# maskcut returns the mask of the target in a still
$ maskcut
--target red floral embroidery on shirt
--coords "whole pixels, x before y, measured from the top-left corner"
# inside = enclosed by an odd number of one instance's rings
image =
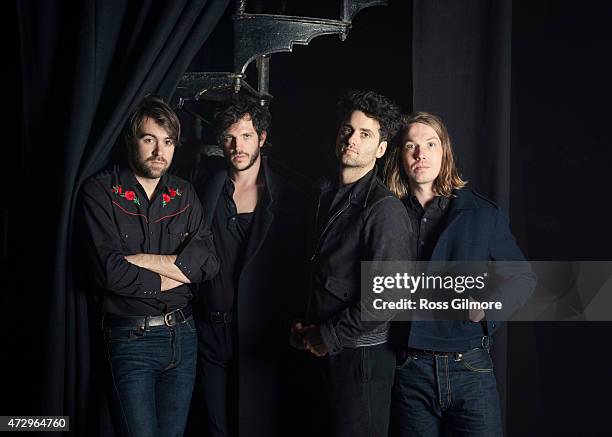
[[[117,185],[119,186],[114,186],[112,187],[112,191],[116,194],[132,202],[137,205],[140,205],[140,202],[134,191],[129,190],[125,191],[123,189],[121,185]]]
[[[176,197],[178,196],[182,196],[182,192],[180,191],[178,187],[173,189],[173,188],[168,187],[168,193],[163,193],[162,196],[162,206],[164,207],[172,200]]]

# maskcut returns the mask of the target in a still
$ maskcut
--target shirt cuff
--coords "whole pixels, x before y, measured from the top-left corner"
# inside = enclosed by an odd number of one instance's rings
[[[324,343],[328,350],[328,355],[334,355],[342,351],[342,346],[340,341],[336,334],[335,330],[330,319],[320,324],[320,331],[321,337]]]
[[[138,277],[141,284],[142,293],[147,297],[156,297],[161,291],[161,279],[160,275],[144,268],[138,267]]]
[[[174,263],[189,280],[193,283],[199,282],[199,277],[193,277],[193,269],[189,261],[192,257],[185,251],[181,252],[183,253],[178,254],[176,259]]]

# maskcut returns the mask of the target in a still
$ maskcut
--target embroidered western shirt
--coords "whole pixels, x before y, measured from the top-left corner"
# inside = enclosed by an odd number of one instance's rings
[[[82,188],[83,217],[88,231],[96,281],[102,290],[102,313],[120,315],[158,315],[187,305],[192,297],[189,283],[161,293],[161,278],[159,274],[132,264],[125,260],[124,256],[140,253],[169,255],[178,254],[175,264],[193,284],[215,276],[219,267],[213,244],[211,231],[205,226],[201,205],[191,184],[180,178],[169,174],[162,176],[150,201],[130,168],[116,166],[89,179]]]

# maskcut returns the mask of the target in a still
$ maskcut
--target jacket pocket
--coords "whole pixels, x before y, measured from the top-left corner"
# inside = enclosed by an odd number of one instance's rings
[[[337,279],[333,277],[328,277],[325,283],[325,289],[329,291],[330,293],[343,302],[350,302],[353,297],[351,291],[351,285],[341,280]]]

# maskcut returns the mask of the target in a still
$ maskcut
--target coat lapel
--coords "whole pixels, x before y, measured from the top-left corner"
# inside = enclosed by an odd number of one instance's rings
[[[250,233],[244,260],[245,260],[241,274],[246,271],[247,267],[257,254],[262,245],[266,239],[274,218],[273,205],[274,207],[274,194],[276,190],[273,179],[270,173],[265,157],[262,161],[262,169],[264,173],[265,189],[263,197],[257,207],[255,213],[253,225]]]
[[[215,212],[217,203],[222,191],[227,175],[227,171],[223,170],[215,173],[210,177],[199,183],[203,188],[200,189],[200,199],[203,205],[205,222],[210,228]]]
[[[465,215],[465,211],[475,208],[475,203],[470,191],[464,190],[454,190],[453,193],[456,197],[450,202],[450,209],[446,218],[444,229],[439,237],[431,257],[431,261],[445,261],[449,259],[448,244],[449,240],[453,234],[453,229],[463,215]]]

